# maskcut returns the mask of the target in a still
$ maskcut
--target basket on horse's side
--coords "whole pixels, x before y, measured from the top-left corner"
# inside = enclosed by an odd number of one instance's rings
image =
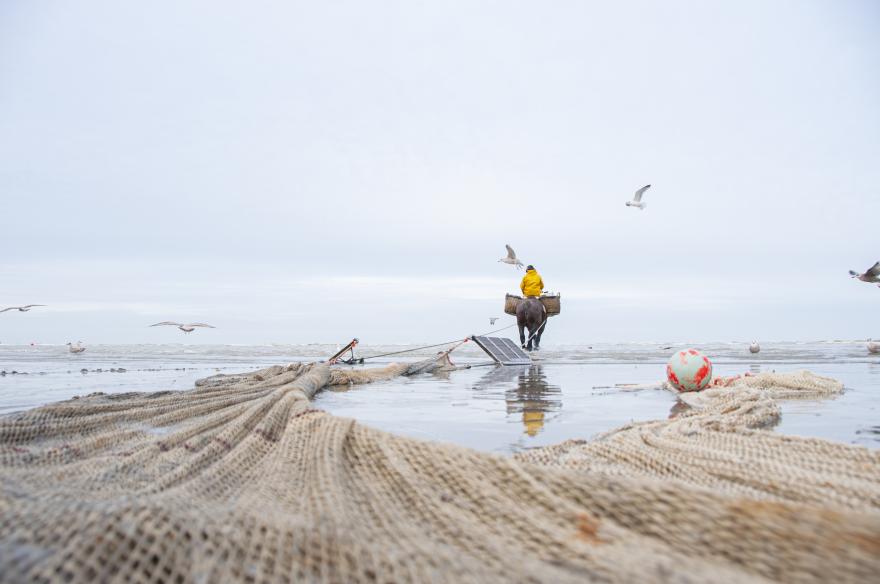
[[[553,316],[561,313],[561,295],[557,294],[553,295],[543,295],[539,298],[547,312],[548,316]],[[505,301],[504,312],[509,315],[516,315],[516,310],[518,306],[523,300],[521,296],[506,294]]]
[[[547,312],[548,316],[552,316],[560,314],[561,310],[561,294],[549,295],[546,294],[539,297]]]
[[[522,300],[521,296],[506,294],[505,301],[504,312],[509,315],[516,315],[516,309],[519,304]]]

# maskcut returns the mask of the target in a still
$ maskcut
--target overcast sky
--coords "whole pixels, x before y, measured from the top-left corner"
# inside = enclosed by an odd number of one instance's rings
[[[502,316],[504,292],[516,290],[521,273],[497,261],[508,242],[541,272],[548,288],[562,293],[563,314],[549,323],[544,343],[658,340],[880,338],[880,288],[849,279],[847,269],[865,270],[880,257],[880,2],[860,1],[475,2],[40,2],[0,1],[0,305],[44,303],[44,310],[0,314],[0,342],[160,343],[184,340],[179,330],[146,326],[159,320],[206,321],[219,327],[195,332],[187,343],[338,342],[357,336],[367,343],[441,341],[489,329],[487,316]],[[649,182],[646,211],[624,207],[634,190]]]

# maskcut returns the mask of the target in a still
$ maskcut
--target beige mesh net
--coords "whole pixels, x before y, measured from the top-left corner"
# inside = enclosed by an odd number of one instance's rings
[[[435,368],[440,361],[356,371],[309,363],[269,368],[252,374],[212,377],[186,392],[87,396],[0,419],[0,580],[7,582],[91,581],[162,582],[345,582],[510,581],[543,582],[870,581],[880,572],[880,456],[876,451],[815,439],[782,436],[763,428],[780,415],[775,398],[828,396],[842,390],[839,383],[807,373],[755,376],[704,392],[690,410],[668,420],[629,425],[590,442],[572,441],[509,458],[391,435],[314,409],[309,398],[328,384],[363,383]]]

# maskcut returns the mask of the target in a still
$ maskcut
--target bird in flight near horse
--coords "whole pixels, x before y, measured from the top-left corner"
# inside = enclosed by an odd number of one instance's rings
[[[500,262],[508,264],[513,265],[518,268],[522,269],[524,265],[516,256],[516,254],[509,244],[506,244],[507,256],[498,260]]]

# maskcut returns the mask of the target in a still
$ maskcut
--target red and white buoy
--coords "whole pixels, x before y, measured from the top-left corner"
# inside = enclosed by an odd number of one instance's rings
[[[676,389],[680,391],[699,391],[708,386],[712,378],[712,363],[703,353],[695,349],[686,349],[677,352],[669,359],[666,370],[668,382]]]

